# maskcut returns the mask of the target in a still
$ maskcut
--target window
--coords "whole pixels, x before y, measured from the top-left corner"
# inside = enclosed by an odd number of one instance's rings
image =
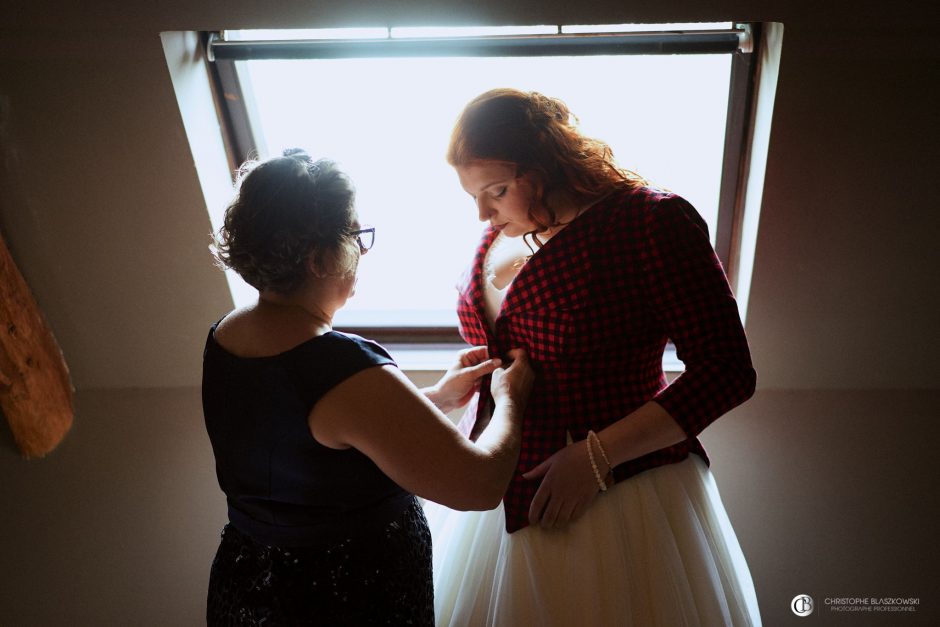
[[[243,31],[206,35],[218,83],[233,165],[252,153],[266,158],[294,145],[339,161],[356,183],[360,221],[377,227],[376,245],[361,266],[357,294],[337,316],[336,325],[390,342],[436,342],[457,340],[454,285],[470,260],[483,230],[473,203],[443,158],[451,128],[462,107],[479,93],[501,85],[537,91],[563,99],[580,119],[583,132],[609,142],[620,165],[688,198],[708,222],[713,242],[728,267],[739,164],[747,105],[748,54],[739,49],[752,35],[751,28],[729,24],[697,24],[633,27],[537,26],[525,29],[365,29],[333,31]],[[237,306],[255,299],[255,292],[246,286],[234,294]]]

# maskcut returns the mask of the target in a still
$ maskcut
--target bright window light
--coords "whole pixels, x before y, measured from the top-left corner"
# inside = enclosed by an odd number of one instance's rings
[[[304,147],[315,157],[335,158],[355,181],[361,222],[377,226],[375,246],[362,261],[356,295],[337,316],[337,326],[456,326],[455,285],[471,259],[483,229],[473,202],[443,158],[453,123],[466,102],[490,88],[509,86],[562,98],[581,120],[583,132],[609,142],[620,165],[686,197],[704,215],[714,238],[719,192],[731,56],[693,55],[472,58],[404,58],[277,61],[261,60],[238,62],[242,85],[254,111],[256,139],[262,156],[273,155],[288,147]]]
[[[630,24],[608,25],[567,25],[561,27],[561,33],[568,34],[597,33],[599,32],[610,33],[649,32],[681,32],[730,29],[734,26],[732,22],[713,22],[711,23],[679,23],[657,24]]]
[[[558,34],[558,26],[541,25],[534,26],[508,26],[486,27],[391,27],[391,38],[449,37],[472,37],[495,36],[499,35],[506,36]]]
[[[361,28],[307,29],[269,29],[237,30],[225,31],[225,37],[229,40],[260,41],[269,40],[281,41],[288,40],[334,40],[357,39],[385,39],[389,37],[389,29],[385,27],[366,27]]]

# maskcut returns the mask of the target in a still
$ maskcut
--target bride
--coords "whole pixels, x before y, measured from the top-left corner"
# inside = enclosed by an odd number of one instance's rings
[[[713,421],[753,395],[756,377],[736,304],[699,214],[680,196],[651,187],[639,176],[616,166],[607,145],[580,134],[563,102],[539,94],[499,88],[482,94],[467,105],[453,130],[447,156],[487,228],[460,291],[458,310],[462,335],[469,344],[487,346],[494,357],[517,345],[528,353],[536,379],[524,416],[520,460],[500,506],[486,512],[458,512],[429,503],[426,510],[434,540],[435,611],[438,625],[601,625],[605,626],[760,625],[760,617],[752,581],[697,435]],[[485,385],[460,424],[465,433],[475,438],[491,416],[492,402]],[[671,339],[686,370],[669,385],[662,370],[662,355]]]

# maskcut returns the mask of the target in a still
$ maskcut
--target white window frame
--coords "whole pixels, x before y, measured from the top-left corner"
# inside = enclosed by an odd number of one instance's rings
[[[737,251],[740,247],[740,226],[743,220],[743,190],[746,183],[745,159],[750,141],[748,130],[754,102],[756,61],[753,53],[761,33],[761,24],[735,24],[731,29],[704,30],[694,25],[671,25],[668,30],[631,29],[560,27],[520,34],[516,28],[513,34],[471,36],[460,30],[453,36],[425,37],[420,32],[401,30],[395,37],[393,29],[384,29],[386,37],[341,38],[299,39],[287,30],[265,39],[245,40],[223,31],[202,33],[226,147],[232,171],[250,155],[257,154],[250,100],[243,94],[235,61],[248,59],[378,57],[391,56],[541,56],[607,54],[687,54],[725,52],[732,56],[715,245],[717,253],[734,285]],[[462,343],[455,327],[398,326],[370,326],[343,330],[359,333],[396,346],[419,346],[426,351]]]

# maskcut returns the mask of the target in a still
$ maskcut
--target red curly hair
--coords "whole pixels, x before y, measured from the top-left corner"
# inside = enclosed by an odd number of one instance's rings
[[[578,120],[561,100],[533,92],[525,92],[509,88],[500,88],[485,92],[468,103],[460,115],[452,132],[446,155],[449,165],[456,167],[485,159],[515,164],[518,176],[531,173],[541,185],[541,196],[538,200],[548,215],[548,221],[530,211],[528,216],[539,227],[531,234],[538,243],[537,234],[558,225],[557,212],[561,203],[572,203],[579,207],[593,203],[621,186],[640,187],[648,184],[644,178],[615,164],[611,148],[605,142],[582,135],[577,126]]]

